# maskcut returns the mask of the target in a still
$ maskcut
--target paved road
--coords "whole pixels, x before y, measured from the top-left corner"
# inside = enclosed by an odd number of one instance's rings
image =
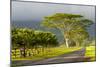
[[[65,63],[76,62],[89,61],[91,59],[89,58],[84,57],[85,52],[85,48],[81,49],[70,53],[68,54],[64,54],[57,57],[46,59],[38,61],[17,61],[13,63],[20,63],[17,65],[21,65],[19,64],[27,66],[28,65],[34,65],[47,64],[61,63]]]

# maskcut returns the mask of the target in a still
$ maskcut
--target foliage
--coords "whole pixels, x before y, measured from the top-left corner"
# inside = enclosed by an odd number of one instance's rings
[[[73,39],[76,43],[76,45],[78,40],[78,43],[80,39],[81,41],[81,42],[89,37],[89,35],[86,29],[88,29],[86,28],[92,24],[92,21],[87,19],[84,19],[84,17],[80,15],[72,14],[61,13],[57,13],[55,14],[54,15],[45,17],[42,23],[42,25],[47,27],[50,28],[55,28],[59,30],[60,30],[64,37],[67,47],[69,46],[68,41],[68,40],[72,40]]]
[[[21,54],[23,57],[26,57],[26,49],[31,48],[33,48],[34,46],[35,50],[39,47],[43,47],[41,48],[48,47],[54,47],[58,46],[58,44],[57,40],[56,35],[55,35],[50,32],[36,31],[32,29],[24,28],[15,28],[13,29],[12,30],[12,46],[14,50],[15,48],[15,55],[16,53],[16,49],[19,48],[20,48]],[[38,53],[39,53],[39,52],[37,49]]]
[[[57,39],[55,34],[53,34],[50,32],[36,31],[31,29],[23,28],[15,28],[13,29],[12,30],[12,46],[15,47],[23,47],[25,44],[25,47],[29,48],[35,46],[46,46],[44,47],[50,46],[54,46],[58,45]]]

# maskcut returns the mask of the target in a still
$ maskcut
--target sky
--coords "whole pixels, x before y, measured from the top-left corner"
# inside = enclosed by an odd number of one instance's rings
[[[55,14],[56,13],[69,13],[76,14],[80,14],[87,18],[92,20],[95,21],[95,7],[93,6],[84,6],[80,5],[82,6],[78,5],[72,5],[62,4],[58,4],[44,3],[29,2],[23,2],[13,1],[12,4],[12,16],[13,16],[12,20],[15,21],[28,21],[33,20],[31,21],[38,20],[42,20],[43,18],[43,17]]]
[[[62,4],[46,3],[30,2],[24,2],[16,1],[12,1],[12,7],[11,5],[12,10],[10,11],[12,11],[11,16],[12,14],[12,22],[11,22],[13,26],[24,27],[25,27],[40,28],[38,27],[39,25],[42,21],[45,16],[49,16],[54,14],[57,13],[66,13],[75,14],[79,14],[85,16],[83,17],[91,20],[95,23],[95,6],[78,5],[66,4]],[[90,35],[94,36],[95,34],[95,24],[93,24],[89,29]]]

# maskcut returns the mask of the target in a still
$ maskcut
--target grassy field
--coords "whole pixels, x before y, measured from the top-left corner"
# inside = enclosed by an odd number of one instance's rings
[[[81,47],[75,47],[67,48],[63,46],[59,47],[53,48],[45,48],[44,52],[40,52],[39,54],[36,54],[33,56],[23,58],[17,57],[15,58],[12,54],[12,60],[37,60],[49,58],[58,56],[63,54],[72,52],[73,51],[81,49]],[[18,48],[17,51],[19,51]]]
[[[90,47],[86,47],[86,51],[85,56],[90,57],[92,57],[91,61],[95,61],[96,60],[95,55],[95,46],[88,46]]]

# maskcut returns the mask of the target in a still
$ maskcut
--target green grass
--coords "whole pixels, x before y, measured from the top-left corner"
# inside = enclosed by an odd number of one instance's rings
[[[91,57],[91,61],[95,61],[96,60],[95,55],[95,46],[88,46],[90,47],[86,47],[86,51],[85,56],[90,57]]]
[[[30,57],[20,58],[21,57],[13,58],[13,55],[12,57],[13,62],[15,60],[36,60],[45,59],[58,56],[63,54],[73,52],[73,51],[81,49],[81,47],[77,47],[67,48],[64,46],[60,46],[62,47],[50,48],[45,48],[45,51],[44,52],[40,52],[40,53]]]

